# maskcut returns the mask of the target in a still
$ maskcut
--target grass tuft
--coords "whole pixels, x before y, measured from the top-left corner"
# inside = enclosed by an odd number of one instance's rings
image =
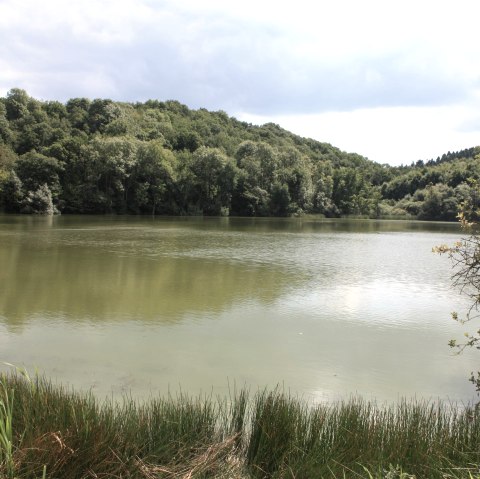
[[[381,407],[357,398],[333,404],[310,405],[279,390],[251,393],[243,389],[226,398],[178,396],[154,399],[139,405],[129,398],[119,402],[98,402],[93,395],[69,391],[39,376],[32,378],[17,372],[0,377],[0,477],[12,478],[142,478],[147,479],[176,478],[293,478],[297,479],[324,478],[405,479],[421,478],[480,479],[480,416],[478,408],[417,401],[406,401]]]

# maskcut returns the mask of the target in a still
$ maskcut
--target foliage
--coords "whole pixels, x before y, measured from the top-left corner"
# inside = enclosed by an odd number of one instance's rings
[[[176,397],[156,398],[140,405],[127,396],[122,402],[98,401],[90,394],[74,393],[39,377],[31,379],[18,373],[3,376],[2,385],[8,405],[0,420],[7,418],[6,442],[1,450],[0,475],[10,477],[54,477],[58,479],[84,477],[190,478],[321,478],[353,477],[386,479],[422,477],[437,478],[475,478],[480,460],[480,415],[477,408],[415,401],[380,406],[357,399],[331,404],[310,404],[277,390],[249,394],[246,390],[237,391],[228,399],[205,397],[192,398],[183,394]]]
[[[251,216],[284,216],[314,213],[329,217],[351,215],[376,218],[383,215],[431,220],[454,220],[457,208],[469,193],[469,179],[480,179],[480,147],[447,154],[434,160],[398,167],[377,164],[355,153],[345,153],[329,144],[297,136],[272,123],[258,126],[236,120],[221,111],[193,110],[176,101],[149,100],[144,103],[125,103],[104,99],[72,98],[65,103],[35,100],[23,90],[14,87],[0,102],[0,207],[9,212],[120,213],[232,215]],[[52,206],[47,205],[48,193],[44,186],[51,192]]]
[[[3,464],[6,478],[13,479],[15,470],[13,458],[13,416],[14,390],[9,388],[4,376],[0,376],[0,464]]]
[[[452,277],[453,285],[469,298],[471,302],[469,309],[463,318],[456,312],[452,312],[452,318],[463,325],[479,317],[478,311],[480,303],[480,188],[476,182],[472,182],[472,188],[469,196],[462,204],[458,216],[462,229],[466,236],[452,246],[442,245],[434,248],[435,253],[448,254],[453,263],[454,273]],[[465,332],[463,341],[459,342],[453,338],[449,343],[459,354],[467,348],[474,347],[480,350],[480,329],[472,333]],[[480,372],[471,373],[470,381],[475,385],[477,393],[480,393]]]

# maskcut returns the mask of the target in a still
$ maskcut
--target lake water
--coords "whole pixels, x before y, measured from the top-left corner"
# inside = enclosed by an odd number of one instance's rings
[[[0,216],[0,360],[37,370],[61,383],[93,391],[101,397],[129,392],[136,398],[179,391],[227,394],[234,384],[251,388],[280,386],[310,400],[333,400],[355,394],[381,401],[413,396],[467,401],[473,398],[473,386],[467,381],[470,371],[478,369],[478,352],[470,351],[455,357],[447,345],[449,338],[461,338],[465,329],[449,318],[452,310],[464,311],[469,302],[450,287],[451,264],[448,259],[431,253],[433,245],[455,242],[461,235],[457,224],[383,221],[290,219]]]

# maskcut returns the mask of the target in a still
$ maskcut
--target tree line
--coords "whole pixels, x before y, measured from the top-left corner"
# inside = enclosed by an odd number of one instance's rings
[[[177,101],[150,100],[142,103],[125,103],[104,99],[73,98],[65,102],[35,100],[22,89],[12,89],[0,101],[0,206],[7,213],[93,213],[191,215],[285,216],[313,213],[332,217],[348,215],[360,215],[368,217],[417,217],[421,219],[454,220],[460,204],[472,194],[471,182],[480,177],[480,147],[444,155],[436,160],[398,167],[375,163],[358,154],[343,152],[331,145],[295,135],[272,123],[256,126],[230,117],[223,111],[192,110]]]

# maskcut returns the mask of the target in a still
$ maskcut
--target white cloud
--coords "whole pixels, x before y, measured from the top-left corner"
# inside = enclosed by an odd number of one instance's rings
[[[407,163],[439,150],[448,139],[447,150],[470,146],[477,124],[471,107],[478,104],[476,95],[480,84],[480,45],[477,26],[480,10],[479,0],[432,0],[392,2],[381,0],[296,1],[248,0],[239,1],[217,0],[53,0],[0,0],[0,94],[4,95],[11,87],[20,87],[39,98],[64,100],[77,96],[104,97],[127,101],[141,101],[150,98],[177,99],[193,108],[223,109],[231,114],[275,118],[285,127],[383,161],[391,161],[391,142],[397,142],[398,157]],[[386,125],[398,125],[403,134],[396,133]],[[423,149],[405,151],[406,145]],[[312,129],[312,119],[320,126]],[[422,138],[414,140],[423,129]]]
[[[478,120],[478,107],[407,107],[364,109],[347,112],[331,112],[309,115],[274,116],[264,117],[240,113],[237,118],[256,124],[262,124],[266,122],[274,122],[295,133],[330,143],[345,151],[359,153],[378,163],[388,163],[394,165],[409,164],[413,161],[435,159],[448,151],[456,151],[479,145],[480,131],[480,122],[474,125],[478,128],[463,129],[462,124],[466,118]]]

